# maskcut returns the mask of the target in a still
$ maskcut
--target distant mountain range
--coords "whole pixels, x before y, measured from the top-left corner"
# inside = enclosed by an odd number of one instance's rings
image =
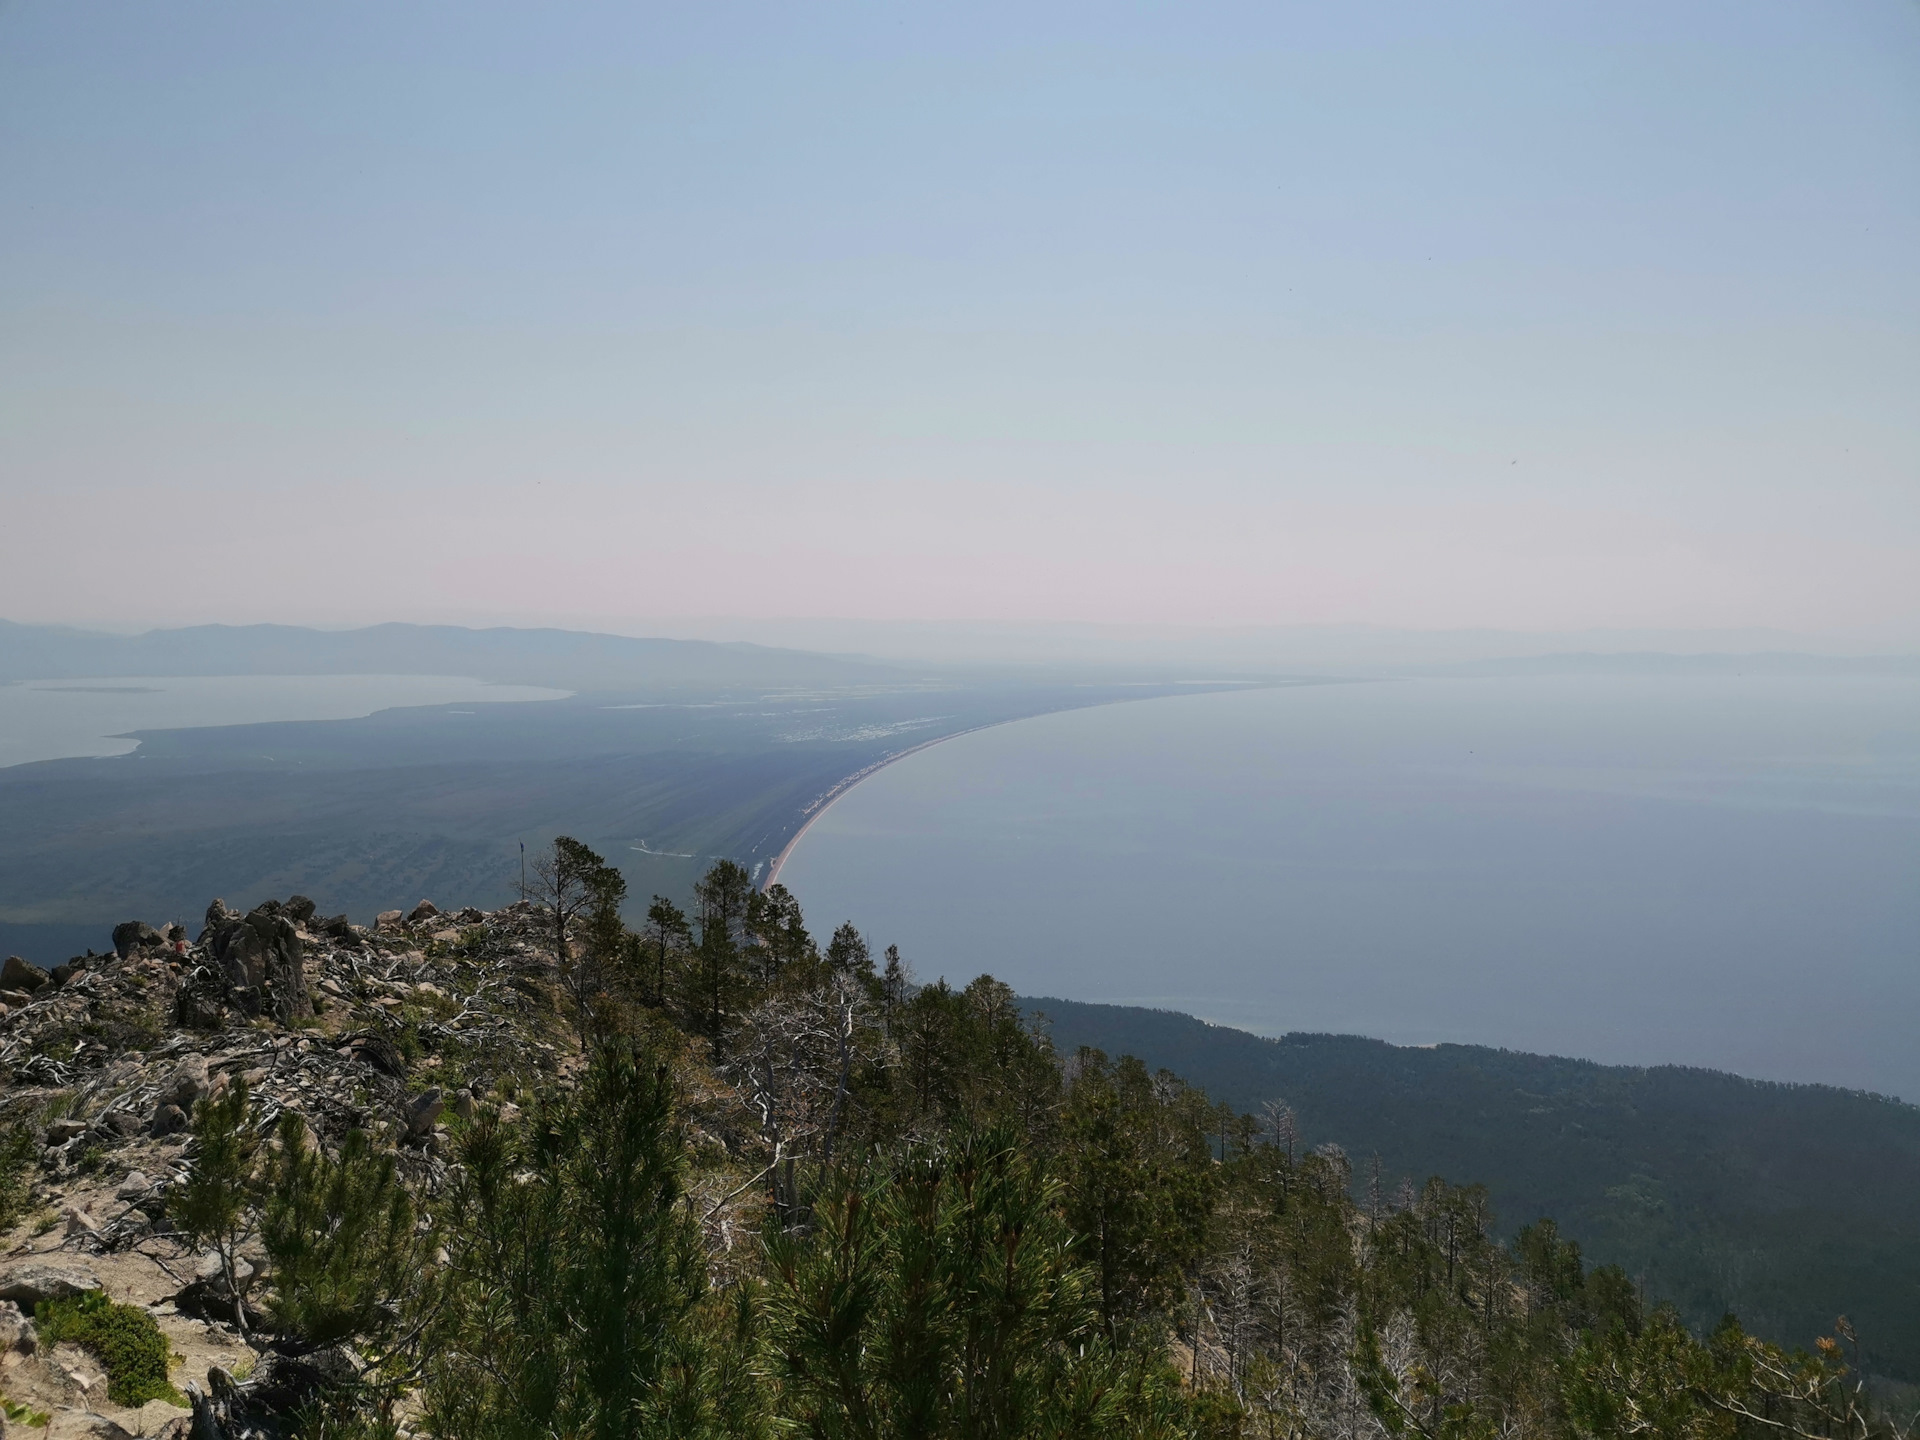
[[[1666,645],[1647,632],[1520,635],[1507,632],[1420,633],[1349,627],[1223,631],[1141,627],[1044,627],[864,626],[850,622],[767,622],[756,629],[800,648],[728,638],[647,638],[555,628],[472,628],[392,623],[338,632],[283,625],[206,625],[125,635],[0,621],[0,684],[56,678],[379,673],[448,674],[593,692],[704,690],[895,682],[930,667],[976,674],[984,668],[1012,673],[1233,677],[1243,679],[1284,675],[1767,674],[1920,674],[1920,655],[1814,653],[1792,648],[1794,637],[1765,632],[1674,634]]]
[[[585,691],[721,690],[901,680],[899,667],[750,644],[639,638],[552,629],[473,629],[393,623],[342,632],[276,625],[208,625],[119,636],[62,627],[20,625],[0,620],[0,683],[65,678],[294,674],[440,674]]]

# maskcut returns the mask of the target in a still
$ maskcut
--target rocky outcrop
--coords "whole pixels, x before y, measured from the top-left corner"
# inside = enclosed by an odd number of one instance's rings
[[[162,946],[165,938],[159,930],[144,921],[130,920],[116,926],[112,933],[114,949],[117,956],[124,959],[135,949]]]
[[[0,988],[31,994],[37,991],[49,982],[48,972],[16,956],[10,956],[5,960],[4,969],[0,969]]]
[[[205,947],[212,962],[209,974],[192,978],[182,994],[187,1003],[180,1022],[203,1029],[224,1005],[254,1017],[265,1015],[284,1024],[312,1017],[313,1010],[303,971],[304,950],[296,917],[311,918],[314,902],[297,896],[287,907],[271,900],[242,916],[216,898],[207,912],[205,927],[198,943]]]
[[[10,1302],[29,1313],[42,1301],[66,1299],[101,1287],[101,1282],[87,1270],[78,1266],[34,1260],[15,1263],[0,1271],[0,1301]]]
[[[177,927],[130,921],[116,929],[112,953],[78,957],[48,973],[21,960],[7,966],[0,1019],[0,1128],[21,1124],[34,1139],[32,1215],[7,1242],[17,1258],[0,1264],[0,1364],[11,1365],[5,1393],[53,1414],[52,1434],[106,1440],[122,1432],[155,1440],[236,1440],[289,1434],[290,1416],[332,1385],[352,1383],[356,1361],[348,1351],[280,1354],[271,1349],[270,1266],[233,1294],[224,1274],[175,1234],[169,1200],[192,1171],[192,1118],[205,1103],[245,1081],[259,1134],[290,1112],[331,1152],[354,1130],[370,1133],[415,1190],[431,1195],[452,1181],[450,1127],[475,1116],[475,1100],[559,1072],[570,1060],[552,1038],[553,977],[543,918],[529,905],[445,915],[428,903],[372,932],[297,896],[242,913],[215,901],[196,940]],[[103,1402],[96,1369],[84,1386],[65,1347],[35,1346],[34,1305],[98,1288],[117,1302],[145,1305],[193,1362],[175,1381],[196,1398],[194,1416],[155,1401],[152,1416]],[[235,1322],[244,1316],[252,1350]]]

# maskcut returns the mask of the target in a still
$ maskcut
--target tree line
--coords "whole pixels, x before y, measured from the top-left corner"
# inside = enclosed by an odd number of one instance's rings
[[[250,1157],[244,1088],[195,1113],[199,1172],[180,1219],[217,1248],[250,1216],[270,1256],[267,1324],[307,1345],[352,1344],[358,1375],[305,1418],[315,1433],[394,1434],[401,1425],[449,1440],[800,1435],[826,1440],[1063,1437],[1668,1437],[1874,1437],[1904,1434],[1870,1404],[1844,1325],[1811,1352],[1787,1351],[1747,1335],[1732,1318],[1698,1335],[1541,1220],[1502,1243],[1483,1189],[1438,1180],[1393,1189],[1331,1144],[1304,1150],[1285,1106],[1239,1114],[1169,1074],[1089,1049],[1062,1056],[999,981],[917,984],[895,949],[877,958],[850,924],[818,945],[791,894],[721,860],[699,881],[691,916],[656,896],[638,929],[624,924],[625,881],[586,846],[563,837],[539,865],[535,911],[552,954],[557,1005],[577,1032],[585,1066],[571,1082],[546,1084],[520,1115],[483,1106],[456,1132],[454,1184],[434,1199],[410,1195],[389,1158],[363,1136],[326,1153],[285,1117],[274,1145]]]

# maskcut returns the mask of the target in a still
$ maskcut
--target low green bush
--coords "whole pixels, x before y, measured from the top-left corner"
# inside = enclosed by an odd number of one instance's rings
[[[169,1344],[150,1314],[139,1307],[111,1302],[96,1290],[65,1300],[42,1301],[35,1311],[40,1337],[46,1344],[74,1343],[90,1351],[106,1370],[109,1399],[119,1405],[135,1408],[157,1398],[184,1406],[187,1402],[169,1381]]]

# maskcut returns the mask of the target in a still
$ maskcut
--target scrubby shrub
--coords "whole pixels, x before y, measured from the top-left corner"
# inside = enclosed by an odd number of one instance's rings
[[[110,1302],[102,1292],[93,1291],[65,1300],[42,1301],[35,1314],[41,1340],[49,1344],[74,1343],[90,1351],[106,1371],[109,1399],[120,1406],[137,1407],[157,1398],[182,1406],[187,1403],[169,1381],[169,1344],[151,1315],[140,1307]]]

